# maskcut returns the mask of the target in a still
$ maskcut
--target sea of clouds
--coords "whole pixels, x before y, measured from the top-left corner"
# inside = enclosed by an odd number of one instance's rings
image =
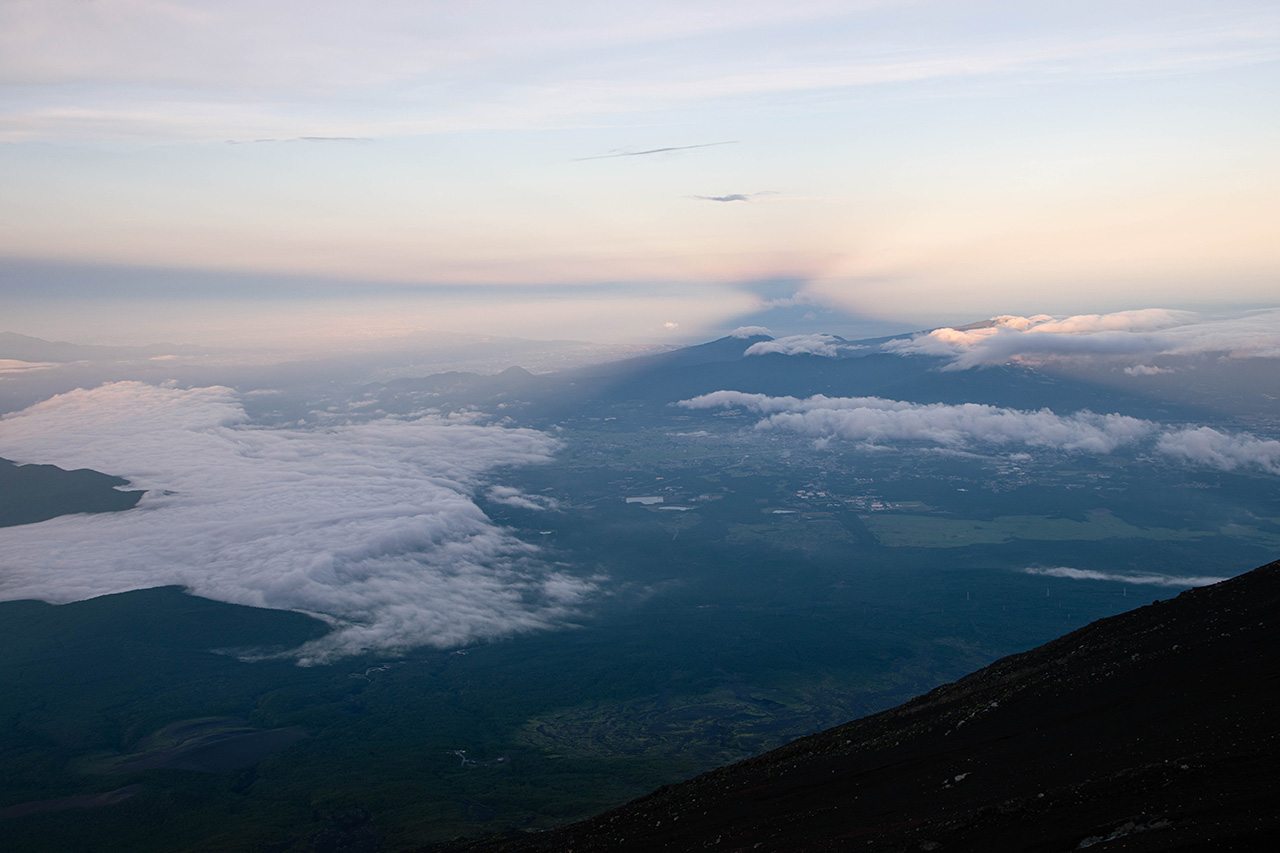
[[[597,590],[597,580],[583,579],[545,565],[538,550],[491,520],[472,498],[486,491],[492,500],[530,509],[549,509],[553,503],[486,480],[498,466],[546,462],[557,447],[554,439],[533,430],[453,423],[430,418],[301,429],[266,428],[250,424],[235,392],[225,387],[182,388],[118,382],[55,397],[0,419],[0,454],[15,461],[97,470],[126,478],[147,492],[134,511],[61,517],[37,524],[0,529],[0,598],[64,602],[139,588],[178,583],[197,595],[234,603],[308,612],[327,617],[336,630],[294,652],[305,663],[373,650],[389,652],[427,644],[442,647],[564,625]]]
[[[1148,451],[1168,458],[1227,471],[1254,469],[1280,475],[1280,441],[1258,438],[1247,433],[1225,433],[1209,427],[1172,428],[1151,421],[1117,414],[1096,414],[1086,410],[1062,416],[1047,409],[1029,411],[978,404],[920,404],[873,397],[828,397],[823,395],[801,398],[721,390],[677,403],[688,409],[741,409],[765,415],[755,426],[761,430],[784,430],[814,439],[820,448],[840,439],[874,445],[905,442],[919,442],[957,449],[986,446],[1046,449],[1107,455],[1123,448]]]

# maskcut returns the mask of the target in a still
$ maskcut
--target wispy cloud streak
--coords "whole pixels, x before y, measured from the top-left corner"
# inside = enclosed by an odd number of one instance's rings
[[[636,151],[627,151],[579,158],[575,158],[574,162],[580,162],[593,160],[640,156],[705,148],[733,144],[739,144],[737,140],[682,146],[674,146]],[[725,198],[712,200],[733,200],[725,196]]]
[[[1228,578],[1213,576],[1180,576],[1156,574],[1123,574],[1079,569],[1068,567],[1029,567],[1022,570],[1028,574],[1076,580],[1094,580],[1139,585],[1147,585],[1178,588],[1200,587],[1218,583]]]
[[[424,28],[420,3],[330,3],[319,13],[312,4],[283,0],[269,10],[238,0],[212,5],[181,0],[85,3],[45,0],[39,3],[0,3],[0,82],[20,94],[0,117],[0,138],[251,138],[315,135],[384,137],[501,127],[547,127],[605,115],[729,99],[969,78],[1147,77],[1275,62],[1278,21],[1272,10],[1245,3],[1200,14],[1128,15],[1096,27],[1085,17],[1064,21],[1051,4],[1042,16],[1031,14],[1020,31],[936,42],[917,26],[919,3],[839,3],[661,4],[630,8],[581,3],[547,4],[545,15],[521,7],[511,15],[478,5]],[[643,60],[668,43],[670,61],[656,71]],[[741,49],[767,40],[767,52]],[[614,61],[603,65],[596,59],[602,50]],[[812,35],[815,24],[835,38]]]
[[[248,140],[236,140],[232,139],[226,140],[227,144],[237,145],[250,144],[277,143],[302,142],[313,143],[369,143],[375,140],[368,137],[334,136],[303,136],[287,139],[264,138]]]

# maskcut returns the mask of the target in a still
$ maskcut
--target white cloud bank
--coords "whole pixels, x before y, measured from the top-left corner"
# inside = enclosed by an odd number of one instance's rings
[[[492,466],[546,461],[557,445],[551,438],[532,430],[392,420],[320,429],[268,429],[251,426],[233,391],[220,387],[186,389],[123,382],[70,392],[0,419],[0,453],[19,461],[91,468],[130,479],[132,487],[150,489],[134,511],[66,517],[0,530],[0,599],[38,598],[58,603],[162,584],[179,584],[202,596],[240,604],[322,613],[338,621],[339,630],[295,652],[304,663],[370,650],[395,650],[423,644],[449,646],[562,624],[594,590],[594,584],[542,565],[537,550],[491,522],[471,498]]]
[[[864,349],[861,345],[852,345],[835,336],[826,334],[803,334],[783,337],[768,341],[758,342],[748,347],[744,352],[744,356],[754,356],[770,354],[797,355],[812,355],[836,359],[841,353]]]
[[[1232,471],[1240,468],[1259,467],[1273,474],[1280,474],[1280,441],[1260,439],[1248,434],[1230,435],[1209,427],[1199,427],[1167,432],[1158,439],[1157,448],[1162,453],[1228,471]]]
[[[1022,570],[1028,574],[1078,580],[1097,580],[1139,585],[1149,585],[1182,588],[1206,586],[1226,580],[1226,577],[1202,576],[1189,576],[1185,577],[1156,574],[1146,574],[1136,575],[1111,573],[1065,567],[1029,567]]]
[[[890,442],[923,442],[953,448],[964,448],[976,445],[1019,446],[1104,455],[1122,448],[1152,451],[1184,461],[1228,471],[1253,468],[1280,475],[1280,441],[1260,439],[1246,433],[1230,435],[1207,427],[1171,429],[1150,421],[1117,414],[1101,415],[1086,411],[1061,416],[1047,409],[1028,411],[977,404],[920,404],[873,397],[839,398],[816,395],[805,399],[722,390],[677,403],[687,409],[740,408],[768,416],[756,424],[757,430],[781,429],[812,438],[824,446],[834,440],[848,440],[874,444]]]
[[[1030,412],[976,404],[918,404],[872,397],[852,398],[833,398],[820,395],[804,399],[727,391],[718,391],[679,403],[686,408],[743,408],[769,415],[756,426],[761,429],[783,429],[821,440],[841,439],[867,442],[920,441],[951,447],[960,447],[976,443],[1013,444],[1098,453],[1108,453],[1123,445],[1131,445],[1150,435],[1156,427],[1150,422],[1118,414],[1102,415],[1084,412],[1063,417],[1046,409]]]
[[[882,349],[901,354],[924,354],[950,359],[949,369],[965,369],[1011,362],[1082,356],[1124,357],[1140,361],[1158,355],[1184,356],[1217,353],[1233,358],[1280,358],[1280,310],[1258,311],[1242,317],[1206,320],[1192,312],[1163,309],[1142,309],[1104,314],[1079,315],[1058,319],[1043,314],[1030,317],[1003,315],[971,326],[939,329],[907,339],[886,342]],[[1150,375],[1160,371],[1156,367],[1131,370],[1130,375]]]

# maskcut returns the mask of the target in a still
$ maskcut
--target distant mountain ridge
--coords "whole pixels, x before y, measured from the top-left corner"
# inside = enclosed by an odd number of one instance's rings
[[[140,490],[123,490],[119,488],[130,484],[125,479],[86,469],[68,471],[55,466],[33,464],[19,465],[0,457],[0,527],[34,523],[73,513],[96,513],[126,510],[135,507],[144,493]]]
[[[456,851],[716,851],[973,850],[1060,851],[1093,847],[1132,850],[1266,850],[1280,833],[1280,787],[1274,769],[1280,757],[1280,735],[1275,708],[1280,697],[1280,566],[1280,560],[1241,576],[1088,625],[1029,652],[1013,655],[898,707],[796,741],[784,747],[662,789],[610,812],[560,829],[429,848]]]
[[[65,363],[93,359],[109,361],[151,357],[169,354],[196,354],[206,350],[197,346],[160,343],[143,346],[122,346],[88,345],[59,341],[51,341],[7,331],[0,333],[0,359],[10,359],[29,362],[44,362]]]
[[[410,396],[418,391],[433,394],[430,405],[448,404],[485,406],[502,402],[506,413],[540,428],[567,418],[617,416],[621,407],[628,418],[669,418],[671,403],[720,390],[801,397],[821,394],[834,397],[872,396],[918,403],[975,403],[1020,409],[1049,408],[1060,413],[1086,409],[1160,420],[1204,420],[1208,416],[1195,397],[1172,402],[1152,398],[1133,388],[1107,387],[1094,381],[1016,365],[1002,365],[963,371],[943,371],[944,357],[881,351],[880,345],[891,338],[851,341],[829,336],[843,347],[837,357],[781,353],[745,354],[755,344],[775,340],[766,334],[742,338],[729,336],[699,345],[535,376],[508,372],[494,376],[453,373],[362,386],[361,391],[378,399],[381,410],[404,414],[420,409],[423,401]]]

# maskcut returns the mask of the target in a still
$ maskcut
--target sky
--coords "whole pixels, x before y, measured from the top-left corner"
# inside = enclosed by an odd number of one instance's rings
[[[186,0],[7,0],[0,4],[0,284],[4,330],[87,343],[248,343],[385,338],[428,330],[610,342],[703,340],[797,304],[825,310],[837,335],[907,331],[1007,315],[1060,317],[1153,308],[1211,313],[1277,306],[1280,263],[1280,6],[1251,0],[1011,3],[980,0],[594,3],[582,2],[190,2]]]

